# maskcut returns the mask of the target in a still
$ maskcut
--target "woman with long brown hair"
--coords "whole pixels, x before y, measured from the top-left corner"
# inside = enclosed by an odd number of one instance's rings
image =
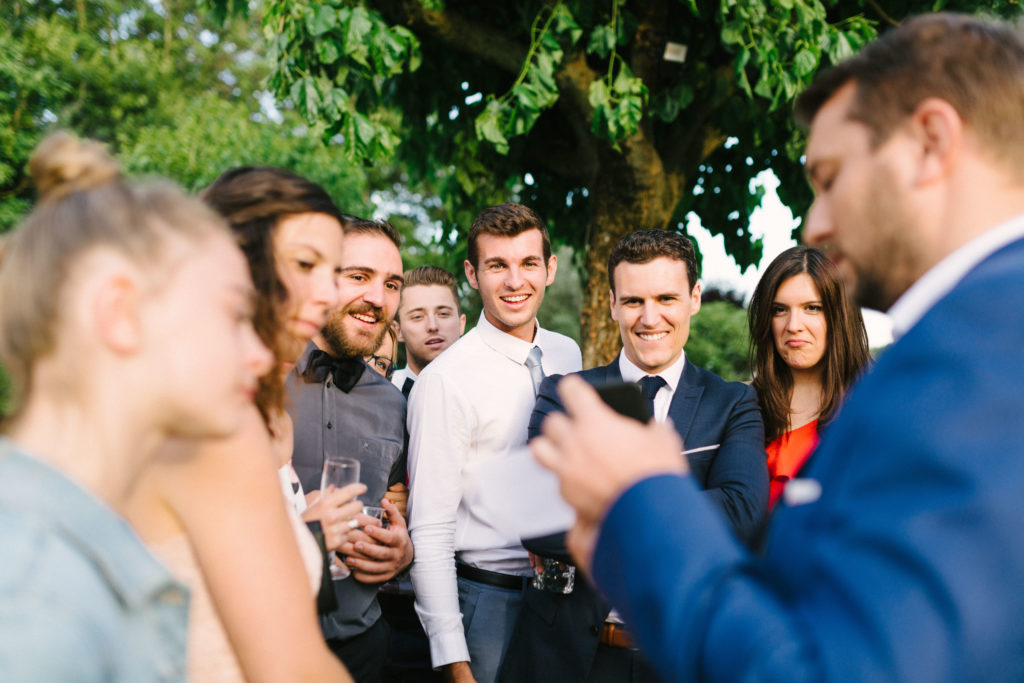
[[[254,323],[259,336],[274,353],[274,368],[261,379],[254,403],[238,435],[221,441],[179,442],[146,472],[138,485],[129,517],[145,540],[193,586],[196,597],[191,614],[189,673],[193,681],[300,681],[351,680],[325,644],[317,622],[314,598],[323,580],[323,557],[308,530],[299,523],[295,506],[302,496],[284,499],[280,471],[290,466],[293,424],[284,408],[284,378],[314,334],[324,325],[328,310],[336,304],[344,217],[321,187],[284,169],[246,167],[227,171],[203,193],[203,199],[226,219],[246,257],[256,290]],[[323,494],[304,517],[321,521],[328,550],[341,547],[363,506],[353,498],[366,490],[360,483]],[[184,462],[179,456],[185,452],[200,454]]]
[[[868,364],[870,358],[866,329],[859,309],[850,302],[835,266],[817,249],[798,245],[783,252],[765,269],[749,304],[750,358],[754,387],[758,394],[765,425],[770,481],[770,507],[775,504],[789,480],[795,477],[817,445],[819,432],[838,412],[845,392]]]

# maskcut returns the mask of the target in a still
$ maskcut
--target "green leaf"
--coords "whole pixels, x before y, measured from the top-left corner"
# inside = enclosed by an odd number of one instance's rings
[[[369,14],[367,10],[361,6],[357,6],[351,10],[347,24],[345,38],[347,49],[353,49],[356,45],[361,45],[367,35],[374,27]]]
[[[487,104],[483,111],[476,117],[474,124],[476,136],[493,144],[498,152],[505,156],[508,152],[508,141],[502,130],[500,119],[502,106],[493,97],[489,95]]]
[[[320,4],[316,6],[311,13],[306,15],[306,22],[308,30],[314,37],[318,37],[332,30],[337,23],[338,19],[337,11],[329,5]]]
[[[794,71],[799,78],[804,78],[814,73],[818,65],[818,60],[815,54],[804,47],[798,52],[794,58]]]
[[[594,81],[589,85],[588,100],[589,104],[595,109],[599,109],[608,105],[610,98],[610,93],[604,79]]]
[[[603,59],[608,57],[609,54],[615,49],[616,43],[615,31],[612,27],[605,25],[596,27],[591,33],[586,50],[588,54],[594,54]]]
[[[565,4],[559,3],[554,10],[555,22],[555,30],[560,34],[569,33],[569,41],[570,45],[575,44],[579,39],[582,34],[582,30],[569,9]]]
[[[326,65],[334,64],[340,57],[340,52],[335,42],[328,38],[322,39],[316,43],[317,54],[320,62]]]
[[[846,34],[840,31],[838,31],[828,51],[829,58],[832,63],[836,64],[842,61],[852,55],[854,51]]]

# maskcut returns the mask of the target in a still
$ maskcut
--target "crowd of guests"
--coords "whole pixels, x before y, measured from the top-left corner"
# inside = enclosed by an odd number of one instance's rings
[[[963,17],[938,15],[910,22],[813,86],[798,104],[811,124],[807,171],[819,194],[805,230],[813,243],[784,251],[766,269],[749,303],[751,383],[727,381],[689,361],[684,350],[702,299],[697,257],[689,238],[669,230],[637,230],[616,242],[608,258],[609,315],[617,325],[623,350],[607,365],[584,370],[576,342],[539,326],[537,314],[558,266],[543,219],[526,206],[510,202],[482,210],[468,230],[465,275],[483,310],[468,334],[456,277],[437,267],[403,270],[400,234],[388,223],[349,216],[315,183],[286,170],[256,166],[228,170],[194,199],[167,183],[130,183],[101,147],[60,132],[44,140],[30,161],[40,200],[25,221],[0,244],[0,355],[17,393],[0,440],[0,672],[5,680],[384,681],[617,681],[864,678],[1011,679],[1021,663],[1008,652],[1024,635],[1007,627],[995,644],[980,637],[976,604],[964,605],[956,563],[1014,520],[1013,466],[997,471],[1002,486],[970,501],[970,520],[953,520],[948,497],[977,495],[980,476],[953,466],[964,445],[940,435],[958,418],[931,419],[954,383],[976,401],[975,427],[1019,404],[1019,398],[981,399],[1020,356],[985,320],[1005,360],[956,384],[927,365],[956,374],[973,363],[943,337],[964,327],[955,276],[907,305],[901,297],[914,250],[891,235],[910,224],[894,203],[880,250],[860,248],[862,236],[844,228],[858,162],[885,152],[884,135],[871,142],[855,98],[883,65],[897,72],[971,40],[973,59],[1024,64],[1024,42],[1010,29]],[[968,175],[988,171],[993,182],[971,204],[984,228],[1021,213],[1002,166],[972,141],[977,122],[927,89],[897,136],[906,160],[878,170],[911,180],[919,210],[943,197],[972,198]],[[554,470],[577,517],[573,528],[541,538],[522,538],[492,514],[474,471],[529,442],[539,462]],[[993,239],[948,219],[948,240],[915,236],[929,255],[974,244],[956,266],[959,278],[998,251],[978,288],[1019,281],[1021,219],[1010,220]],[[895,311],[907,338],[846,398],[870,364],[865,328],[853,297]],[[359,461],[359,483],[323,488],[324,460],[340,454]],[[892,642],[905,620],[928,630],[937,659],[914,670],[902,650],[926,657],[926,642]],[[590,387],[625,386],[628,418],[611,412]],[[941,532],[960,544],[933,569],[918,537],[934,542]],[[1014,577],[1016,550],[1006,550],[989,579]],[[887,430],[872,415],[895,421],[902,406],[915,417]],[[887,176],[870,201],[900,186]],[[517,493],[543,507],[533,489]],[[1015,289],[1010,319],[1020,323]],[[395,368],[400,343],[408,365]],[[992,654],[964,653],[984,643]]]

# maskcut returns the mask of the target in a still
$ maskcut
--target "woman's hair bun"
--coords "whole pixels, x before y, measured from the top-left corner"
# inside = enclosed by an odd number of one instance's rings
[[[74,192],[93,189],[120,177],[120,167],[99,143],[81,140],[68,132],[58,132],[50,135],[41,142],[29,161],[29,171],[39,192],[40,201],[51,201],[58,200]]]

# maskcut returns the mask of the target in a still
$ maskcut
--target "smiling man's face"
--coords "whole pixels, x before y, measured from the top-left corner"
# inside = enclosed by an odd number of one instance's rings
[[[649,374],[657,374],[677,361],[688,338],[691,317],[700,310],[700,284],[690,287],[686,262],[665,257],[658,257],[649,262],[638,264],[624,261],[616,265],[613,273],[615,288],[611,295],[611,316],[618,323],[625,356],[635,365]]]
[[[345,235],[342,244],[341,271],[339,282],[339,306],[330,315],[322,336],[332,354],[344,358],[368,356],[377,349],[398,307],[403,280],[402,260],[397,246],[382,233],[358,232]]]
[[[532,341],[536,328],[535,318],[543,299],[546,287],[553,282],[558,259],[553,255],[545,262],[543,236],[539,229],[530,229],[513,236],[482,234],[477,237],[478,264],[474,266],[468,259],[465,263],[466,274],[471,286],[480,291],[485,316],[490,323],[502,331],[527,341]]]

